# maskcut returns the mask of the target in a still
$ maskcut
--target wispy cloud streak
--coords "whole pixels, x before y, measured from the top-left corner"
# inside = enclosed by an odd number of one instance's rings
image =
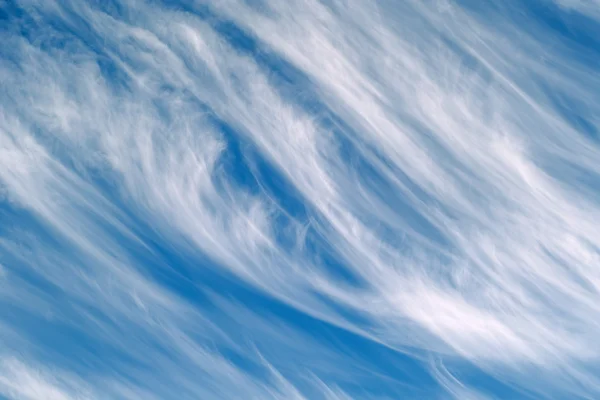
[[[0,230],[0,330],[7,338],[0,347],[0,394],[16,399],[137,398],[379,398],[594,397],[598,394],[600,243],[599,163],[600,94],[598,2],[495,2],[298,0],[146,2],[134,1],[89,2],[24,0],[1,3],[3,23],[0,71],[0,217],[5,222]]]

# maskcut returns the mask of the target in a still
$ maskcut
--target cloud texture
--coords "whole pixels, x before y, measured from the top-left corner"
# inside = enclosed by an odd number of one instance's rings
[[[590,398],[600,397],[600,145],[600,5],[597,1],[305,0],[188,0],[175,2],[152,0],[0,0],[0,395],[12,399],[149,399]]]

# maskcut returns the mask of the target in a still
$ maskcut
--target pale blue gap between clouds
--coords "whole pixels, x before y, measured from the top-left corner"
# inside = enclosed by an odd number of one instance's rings
[[[569,398],[598,398],[600,243],[599,213],[600,5],[595,1],[241,1],[5,1],[0,1],[1,52],[0,73],[0,396],[11,399],[162,399]]]

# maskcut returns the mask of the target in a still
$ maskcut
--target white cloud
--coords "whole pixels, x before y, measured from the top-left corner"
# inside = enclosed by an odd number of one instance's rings
[[[518,25],[501,12],[488,24],[477,15],[448,2],[366,3],[309,0],[267,1],[261,9],[232,0],[211,4],[213,12],[238,24],[258,41],[264,54],[282,58],[281,67],[306,76],[305,96],[317,99],[324,109],[316,112],[289,95],[262,63],[224,39],[216,27],[190,13],[134,2],[121,2],[126,17],[115,17],[82,2],[22,2],[41,14],[48,13],[75,30],[81,17],[103,50],[99,55],[78,42],[49,50],[18,37],[6,39],[19,69],[2,62],[0,75],[11,82],[1,93],[6,106],[0,114],[0,181],[5,199],[34,214],[73,254],[63,254],[26,232],[1,240],[0,246],[27,270],[56,287],[81,308],[56,317],[84,321],[93,338],[105,340],[137,360],[145,353],[166,372],[155,385],[145,374],[136,375],[135,384],[114,383],[114,396],[133,397],[140,389],[168,393],[168,385],[180,385],[184,399],[201,393],[228,399],[240,394],[233,385],[261,397],[302,398],[303,392],[265,360],[258,362],[271,378],[263,384],[196,341],[195,336],[227,342],[227,335],[199,310],[154,279],[117,238],[119,234],[151,253],[134,220],[144,220],[168,246],[206,255],[228,271],[302,311],[402,352],[410,347],[468,360],[495,376],[531,390],[545,391],[521,372],[529,368],[567,394],[596,393],[599,386],[590,369],[598,360],[598,289],[599,207],[593,191],[580,189],[559,172],[570,166],[597,177],[599,147],[574,126],[548,93],[548,89],[578,98],[582,116],[596,130],[599,81],[582,61],[564,58],[564,44],[544,42],[544,32]],[[225,161],[231,142],[214,119],[229,125],[286,177],[308,206],[308,220],[292,216],[267,192],[246,187],[227,172]],[[34,314],[43,302],[60,311],[62,303],[45,293],[22,293],[28,283],[8,271],[18,286],[2,292],[3,297]],[[307,245],[319,233],[357,283],[339,282]],[[449,392],[473,393],[448,372],[436,375]],[[33,386],[64,399],[70,394],[40,375]],[[97,64],[102,57],[117,67],[114,79],[107,78]],[[323,383],[324,397],[343,398],[346,394]],[[99,176],[117,192],[111,199],[94,179]],[[28,369],[19,367],[17,383],[33,378]],[[346,124],[331,128],[329,111]],[[212,380],[199,380],[186,367],[197,369]],[[166,349],[172,357],[164,357],[152,345]],[[80,309],[98,309],[102,317]],[[135,338],[123,335],[132,328]]]

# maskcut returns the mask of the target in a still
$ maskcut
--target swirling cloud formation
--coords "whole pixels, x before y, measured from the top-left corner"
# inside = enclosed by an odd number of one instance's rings
[[[600,3],[596,0],[394,0],[0,0],[0,397],[12,399],[483,399],[600,398]]]

